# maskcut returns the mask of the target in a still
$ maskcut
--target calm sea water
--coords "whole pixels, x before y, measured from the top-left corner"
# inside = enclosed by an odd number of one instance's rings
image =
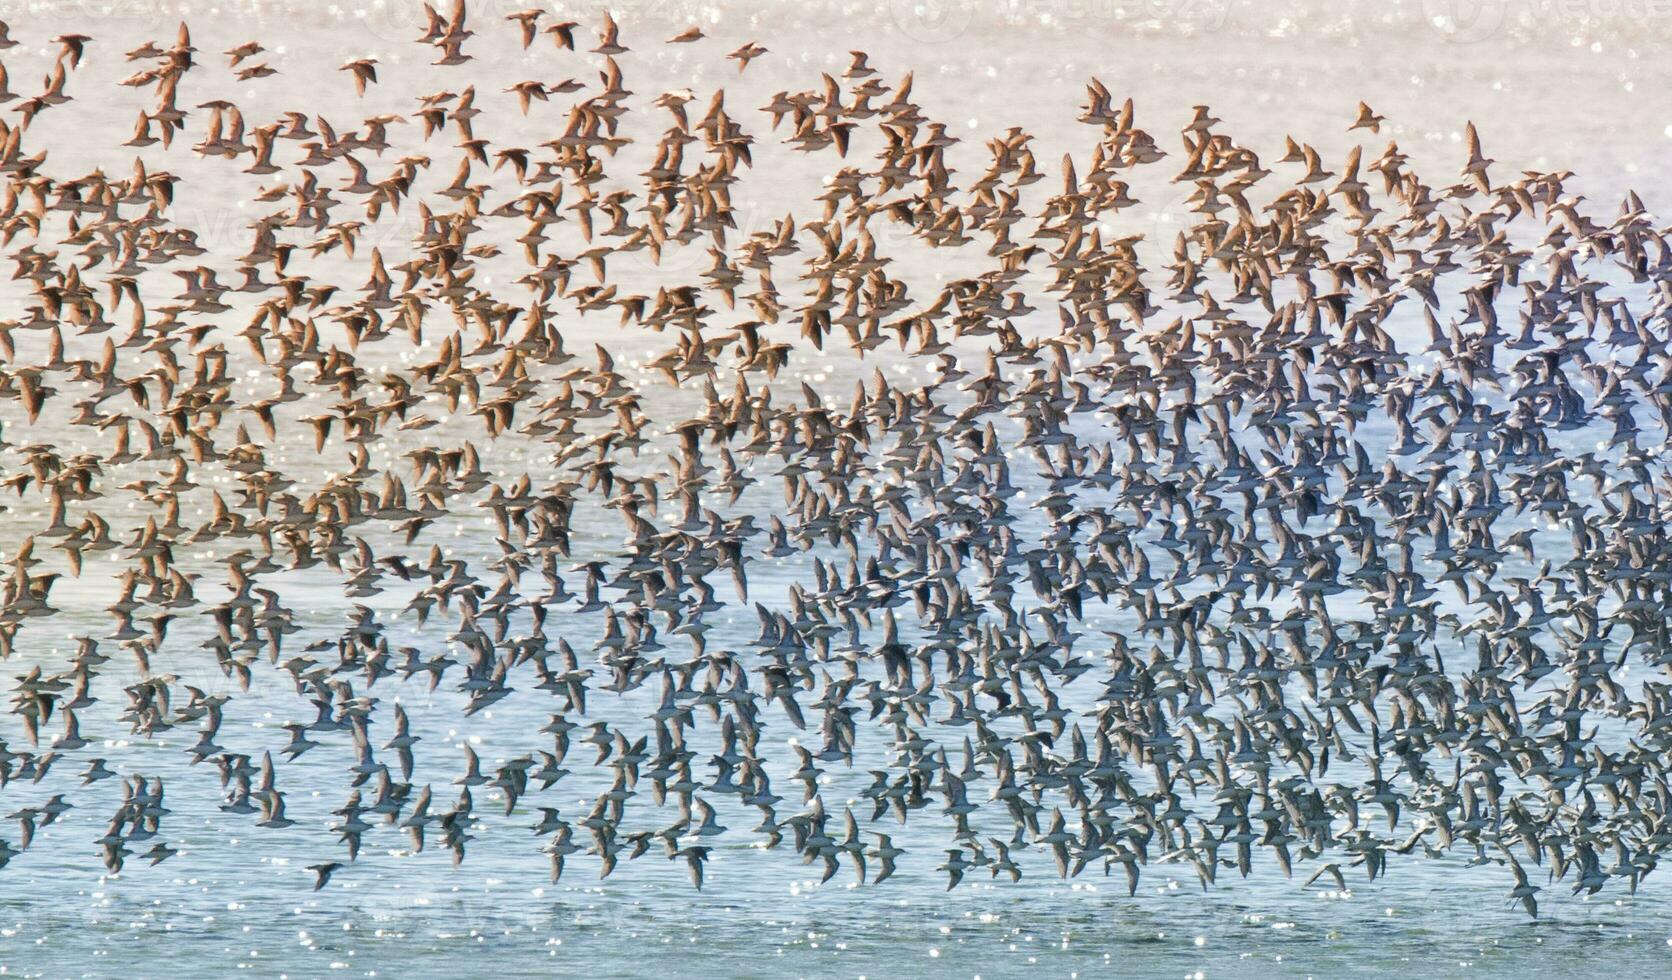
[[[1134,898],[1121,878],[1060,881],[1037,863],[1018,885],[972,879],[948,894],[938,864],[947,830],[927,811],[889,830],[910,855],[888,884],[855,889],[846,870],[825,885],[790,853],[749,851],[755,812],[730,812],[702,893],[690,889],[683,866],[648,855],[598,882],[593,860],[580,855],[555,885],[529,828],[539,804],[584,811],[601,787],[585,745],[573,749],[570,778],[506,816],[495,792],[477,792],[481,826],[460,869],[439,846],[414,855],[394,827],[371,831],[361,860],[315,894],[305,865],[342,856],[326,828],[345,796],[350,747],[335,741],[280,769],[293,828],[275,832],[221,812],[217,773],[183,754],[196,732],[133,741],[110,696],[83,715],[83,732],[116,771],[164,777],[171,811],[164,833],[183,852],[154,869],[135,857],[121,876],[105,876],[94,843],[118,797],[112,780],[83,790],[12,783],[0,795],[3,813],[66,791],[77,806],[0,875],[0,975],[37,976],[625,976],[1114,976],[1571,975],[1672,973],[1672,914],[1667,881],[1652,877],[1635,897],[1613,888],[1587,901],[1547,888],[1537,923],[1508,905],[1502,869],[1445,861],[1395,861],[1382,881],[1349,877],[1350,892],[1303,888],[1268,864],[1204,893],[1188,868],[1149,867]],[[980,137],[1025,124],[1054,152],[1086,149],[1074,119],[1088,73],[1138,100],[1139,122],[1164,137],[1207,102],[1240,139],[1275,157],[1287,132],[1339,155],[1360,97],[1394,120],[1392,131],[1420,169],[1447,175],[1458,166],[1463,121],[1475,119],[1502,168],[1573,168],[1577,186],[1604,203],[1631,185],[1664,211],[1671,129],[1665,44],[1672,31],[1653,6],[1464,3],[1328,4],[1032,2],[916,5],[900,1],[695,9],[713,38],[704,58],[651,43],[691,22],[687,9],[653,1],[618,6],[627,41],[645,48],[621,59],[636,90],[726,85],[740,117],[781,88],[807,87],[863,47],[888,79],[915,68],[917,100],[978,150]],[[0,4],[22,46],[4,55],[15,80],[45,72],[57,33],[80,29],[97,39],[71,90],[79,104],[37,124],[55,167],[127,171],[134,152],[121,146],[137,103],[102,97],[126,71],[118,53],[151,36],[167,41],[183,11],[205,56],[258,36],[281,76],[236,90],[247,117],[304,107],[354,120],[376,111],[410,109],[413,94],[465,83],[427,68],[412,44],[420,18],[404,7],[134,3]],[[387,678],[369,693],[407,706],[420,742],[418,777],[448,801],[468,743],[488,766],[545,746],[547,698],[524,691],[467,720],[457,692]],[[284,744],[279,725],[308,715],[286,678],[269,672],[244,693],[192,656],[205,625],[188,617],[172,625],[165,670],[212,693],[232,694],[220,743],[252,755]],[[34,665],[61,666],[74,633],[104,633],[111,580],[94,570],[54,591],[62,613],[3,665],[7,680]],[[202,165],[179,147],[144,159],[186,175],[192,196],[178,203],[211,251],[239,243],[252,184],[190,180]],[[823,171],[779,158],[743,209],[758,229],[807,199]],[[468,77],[486,94],[519,79],[590,72],[586,55],[554,68],[512,49],[493,59],[481,48]],[[327,631],[352,610],[336,580],[298,575],[269,582]],[[875,368],[909,379],[919,365],[829,357],[798,362],[798,377],[842,393]],[[1158,185],[1133,219],[1151,239],[1169,243],[1183,192]],[[577,323],[572,350],[599,339],[632,369],[651,345],[607,326]],[[639,727],[657,692],[590,698],[592,717]],[[782,596],[810,560],[752,565],[751,597]],[[872,739],[854,770],[827,773],[826,801],[854,800],[882,746]],[[456,556],[491,555],[491,532],[473,516],[442,526]],[[365,53],[379,57],[382,82],[359,104],[336,63]],[[504,113],[477,125],[500,143],[549,138],[538,122]],[[720,617],[710,643],[747,643],[756,625],[748,609]],[[751,38],[772,49],[740,79],[720,54]],[[580,522],[576,558],[615,547],[613,526]],[[340,460],[297,451],[276,460],[295,474],[320,476]],[[504,473],[535,465],[529,447],[503,444],[486,461]],[[669,418],[691,397],[634,372]],[[658,270],[624,261],[611,278],[654,285]],[[435,648],[447,630],[414,631],[406,624],[399,642]],[[365,602],[391,617],[408,596],[394,589]],[[1063,692],[1070,708],[1090,704],[1095,678]],[[29,431],[6,417],[10,439],[51,439],[62,430]],[[471,3],[483,22],[496,21],[511,4]],[[22,521],[0,525],[0,547],[14,548]],[[217,95],[219,70],[192,95],[193,104]],[[380,241],[393,250],[414,226],[398,224]],[[113,661],[100,684],[114,692],[124,666]],[[776,785],[791,790],[780,745]],[[16,718],[3,716],[0,733],[17,740]],[[925,262],[923,277],[956,274]]]

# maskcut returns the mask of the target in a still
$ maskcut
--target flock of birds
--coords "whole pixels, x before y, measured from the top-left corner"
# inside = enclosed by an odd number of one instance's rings
[[[0,604],[0,654],[32,664],[10,681],[11,741],[0,740],[0,785],[118,779],[123,796],[97,846],[110,870],[171,857],[164,780],[100,756],[81,718],[114,697],[135,738],[190,731],[189,761],[219,772],[227,820],[284,828],[296,759],[323,745],[345,753],[337,852],[310,867],[320,887],[383,835],[465,858],[483,793],[530,817],[554,879],[581,860],[602,874],[646,854],[686,866],[699,889],[712,849],[745,836],[738,813],[759,815],[749,840],[876,885],[896,870],[895,824],[941,820],[948,888],[969,876],[1121,874],[1134,890],[1147,866],[1177,862],[1208,882],[1268,860],[1338,886],[1411,853],[1502,865],[1529,914],[1542,887],[1637,886],[1672,844],[1669,481],[1663,450],[1672,427],[1672,251],[1635,194],[1601,224],[1555,173],[1498,174],[1470,128],[1458,181],[1425,183],[1396,146],[1332,166],[1293,139],[1270,169],[1202,106],[1171,149],[1095,78],[1079,116],[1097,145],[1049,175],[1022,128],[989,139],[986,171],[957,176],[946,152],[959,141],[856,52],[846,72],[773,97],[750,125],[715,91],[629,99],[623,34],[607,16],[597,30],[598,78],[519,82],[502,95],[551,118],[552,138],[531,147],[497,144],[469,84],[422,96],[408,116],[246,118],[232,97],[204,99],[191,33],[133,50],[130,85],[155,94],[126,145],[167,148],[268,180],[244,246],[204,248],[179,211],[190,182],[136,159],[131,175],[56,173],[30,131],[66,103],[97,39],[67,33],[50,77],[0,124],[0,236],[15,274],[0,335],[0,482],[12,542]],[[409,684],[455,690],[471,715],[519,691],[544,705],[539,749],[495,764],[462,747],[462,773],[429,773],[403,702]],[[552,58],[583,58],[589,28],[529,11],[470,25],[462,1],[422,31],[443,80],[477,57],[549,43]],[[740,231],[734,198],[770,139],[828,162],[815,212]],[[226,706],[264,669],[292,684],[304,707],[284,742],[246,753],[219,744]],[[1187,222],[1158,269],[1127,226],[1132,171],[1159,164],[1189,191]],[[73,655],[53,663],[33,637],[61,636],[54,590],[94,568],[115,578],[106,629],[75,634]],[[338,578],[355,611],[340,628],[315,623],[283,594],[297,576]],[[25,861],[34,834],[73,809],[73,789],[11,813],[0,861]],[[919,368],[860,381],[848,396],[784,380],[807,362]],[[635,379],[604,346],[572,353],[583,320],[662,347]],[[899,251],[973,259],[983,270],[913,291]],[[476,562],[443,550],[440,529],[491,517],[493,554]],[[607,787],[579,811],[549,804],[571,767],[592,767]],[[310,486],[278,460],[287,447],[344,464]],[[255,40],[226,52],[240,82],[273,74]],[[404,210],[417,215],[411,241],[355,246]],[[851,800],[826,796],[857,756],[877,760]],[[609,276],[632,252],[657,281],[642,295]],[[635,175],[610,166],[624,148],[654,138],[653,164]],[[177,673],[211,657],[229,685],[213,695]],[[380,83],[375,60],[343,65],[359,94]],[[687,248],[712,258],[700,273],[655,263]],[[180,622],[205,623],[201,649],[167,644]],[[411,594],[395,614],[359,602],[388,588]],[[385,161],[404,123],[421,148]],[[752,43],[729,54],[741,71],[769,52]],[[798,570],[764,597],[760,568]],[[1384,120],[1363,105],[1353,128],[1377,134]],[[496,263],[521,269],[512,282],[477,274]],[[703,48],[698,27],[665,42]]]

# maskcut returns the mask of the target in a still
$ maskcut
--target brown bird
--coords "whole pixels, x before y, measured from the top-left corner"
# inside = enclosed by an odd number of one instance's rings
[[[573,51],[575,47],[573,30],[580,25],[575,21],[565,21],[545,27],[543,32],[553,35],[555,45],[559,48]]]
[[[377,83],[375,67],[377,59],[363,58],[349,61],[340,66],[339,70],[352,72],[358,95],[363,96],[367,83]]]
[[[530,47],[536,35],[536,21],[546,13],[539,8],[531,8],[506,15],[505,20],[517,22],[520,28],[522,40],[522,45],[525,50]]]
[[[85,45],[92,40],[91,36],[80,34],[63,34],[54,39],[62,45],[58,59],[63,60],[67,55],[69,63],[71,69],[77,68],[84,53]]]
[[[1380,124],[1385,121],[1385,117],[1375,114],[1367,104],[1361,101],[1358,105],[1358,115],[1356,121],[1349,127],[1350,131],[1362,128],[1368,129],[1373,133],[1379,133]]]
[[[619,26],[607,10],[604,16],[604,25],[599,34],[600,44],[591,50],[592,52],[612,56],[630,50],[619,43]]]
[[[768,52],[767,48],[751,41],[745,44],[729,54],[728,59],[737,60],[739,64],[739,70],[740,74],[744,71],[750,61]]]
[[[265,50],[259,42],[253,40],[227,50],[225,54],[229,57],[229,67],[236,67],[245,59]]]

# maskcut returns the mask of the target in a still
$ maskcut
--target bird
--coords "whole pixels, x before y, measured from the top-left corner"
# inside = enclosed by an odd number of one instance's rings
[[[1218,888],[1271,866],[1312,886],[1446,856],[1504,877],[1512,905],[1537,918],[1536,894],[1562,880],[1575,897],[1641,885],[1664,855],[1671,701],[1662,615],[1672,583],[1664,445],[1672,433],[1668,234],[1635,191],[1598,207],[1567,171],[1496,168],[1470,119],[1437,180],[1398,148],[1242,139],[1207,104],[1160,107],[1189,121],[1173,135],[1092,77],[1083,104],[1028,107],[1090,127],[1053,162],[1028,126],[974,136],[859,49],[829,70],[768,60],[764,106],[699,85],[705,68],[769,53],[754,40],[724,55],[691,26],[665,86],[633,61],[614,16],[550,23],[539,8],[474,22],[463,0],[425,11],[421,43],[447,75],[385,79],[388,111],[354,122],[301,85],[258,107],[196,64],[189,28],[130,49],[126,96],[77,72],[96,39],[63,34],[49,75],[0,125],[0,249],[14,268],[12,304],[0,321],[0,659],[9,659],[0,784],[38,785],[0,859],[26,865],[95,804],[105,830],[83,849],[93,870],[140,875],[184,848],[170,821],[214,816],[279,849],[317,845],[336,859],[306,865],[320,891],[338,869],[440,844],[457,867],[476,867],[479,838],[602,878],[643,857],[671,882],[724,891],[708,862],[774,848],[860,888],[883,886],[913,851],[942,851],[949,892],[971,875],[1004,888],[1043,868],[1065,878],[1175,866]],[[143,99],[134,127],[32,125],[87,92]],[[592,57],[598,74],[526,72],[492,85],[481,64],[520,40],[525,59]],[[238,82],[292,71],[252,40],[224,52]],[[199,204],[249,186],[239,221],[219,222]],[[380,62],[341,51],[361,97]],[[537,103],[552,124],[531,139],[514,124]],[[285,806],[335,794],[324,824]],[[1171,185],[1175,203],[1150,202],[1134,188]],[[1350,132],[1386,122],[1361,101]],[[826,174],[809,195],[792,176]]]
[[[236,68],[242,61],[266,50],[258,41],[249,41],[229,49],[225,53],[229,60],[229,66]]]
[[[546,12],[539,8],[532,8],[514,12],[505,16],[506,20],[517,23],[521,32],[522,47],[526,50],[531,46],[536,36],[538,19]]]
[[[331,878],[333,874],[345,866],[341,862],[329,861],[306,866],[307,870],[314,873],[315,877],[313,891],[318,891],[324,888]]]
[[[1338,863],[1330,862],[1319,866],[1302,886],[1308,888],[1321,877],[1328,876],[1335,882],[1337,891],[1348,891],[1345,880]]]
[[[752,41],[746,43],[727,55],[728,59],[738,61],[738,69],[740,74],[745,70],[751,61],[767,53],[768,49]]]
[[[1361,101],[1358,105],[1357,116],[1354,123],[1349,127],[1349,131],[1362,128],[1368,129],[1373,133],[1379,133],[1381,124],[1385,121],[1385,117],[1375,114],[1367,104]]]
[[[345,62],[339,69],[351,72],[354,80],[357,95],[363,96],[368,83],[375,84],[377,80],[376,69],[377,59],[371,58],[358,58]]]

